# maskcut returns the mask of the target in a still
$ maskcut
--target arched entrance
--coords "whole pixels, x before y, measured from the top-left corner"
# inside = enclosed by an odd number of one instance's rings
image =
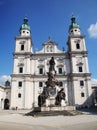
[[[4,102],[4,109],[7,109],[5,110],[9,109],[9,99],[5,99]]]

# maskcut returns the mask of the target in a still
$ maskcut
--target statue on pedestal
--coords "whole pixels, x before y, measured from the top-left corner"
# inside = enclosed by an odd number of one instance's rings
[[[51,57],[51,60],[49,62],[50,65],[49,72],[51,71],[55,71],[55,64],[54,57]]]
[[[45,82],[46,86],[46,87],[43,88],[43,92],[38,96],[38,103],[39,107],[40,107],[46,104],[46,99],[49,99],[53,97],[53,98],[55,101],[56,102],[52,105],[56,106],[54,105],[61,106],[61,101],[64,100],[65,100],[65,94],[63,90],[65,89],[61,89],[60,91],[58,90],[56,90],[56,86],[59,86],[59,82],[55,77],[56,73],[55,68],[55,64],[54,57],[51,57],[50,62],[49,60],[50,67],[49,68],[49,72],[47,72],[48,76],[48,80]]]

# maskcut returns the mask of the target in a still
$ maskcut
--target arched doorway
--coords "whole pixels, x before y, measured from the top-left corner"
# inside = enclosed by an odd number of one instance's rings
[[[4,109],[7,109],[5,110],[9,109],[9,99],[5,99],[4,102]]]

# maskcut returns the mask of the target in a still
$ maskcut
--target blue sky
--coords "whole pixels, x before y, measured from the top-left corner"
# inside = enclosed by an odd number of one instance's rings
[[[58,48],[61,49],[63,48],[61,47],[65,47],[65,51],[67,49],[67,45],[66,44],[68,36],[68,29],[71,21],[70,21],[72,13],[75,15],[78,24],[80,25],[82,34],[86,35],[86,45],[88,52],[89,64],[90,72],[92,73],[92,77],[96,82],[97,76],[97,25],[97,0],[46,0],[0,0],[0,61],[1,59],[0,66],[0,82],[2,82],[2,80],[6,80],[12,72],[13,66],[13,54],[15,45],[15,41],[14,38],[19,35],[19,29],[21,25],[23,22],[24,17],[27,16],[29,20],[29,24],[31,28],[31,32],[32,38],[34,45],[33,49],[38,48],[38,49],[42,49],[42,43],[47,40],[50,35],[52,39],[58,43]]]

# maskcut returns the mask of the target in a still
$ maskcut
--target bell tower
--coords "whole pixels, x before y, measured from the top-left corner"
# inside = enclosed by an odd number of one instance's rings
[[[71,88],[72,92],[71,97],[72,101],[72,105],[77,105],[75,106],[79,105],[79,106],[83,104],[84,106],[88,104],[89,106],[88,102],[90,102],[89,100],[91,93],[90,89],[91,87],[91,75],[89,71],[88,60],[88,53],[86,49],[85,38],[85,36],[81,34],[80,28],[81,27],[77,24],[75,16],[73,15],[71,19],[71,23],[69,27],[69,31],[68,42],[67,41],[68,45],[68,53],[70,57],[70,63],[71,69],[70,76]]]
[[[25,16],[24,21],[19,30],[20,34],[20,35],[15,38],[16,42],[15,49],[15,53],[23,54],[24,53],[29,54],[27,53],[32,53],[32,44],[31,33],[30,26],[28,24],[28,20]]]
[[[71,23],[69,27],[69,33],[68,44],[68,48],[70,52],[81,52],[81,51],[85,53],[87,53],[85,42],[85,36],[81,34],[80,27],[76,22],[76,18],[73,16],[72,15],[71,22]]]
[[[29,94],[31,91],[31,87],[30,83],[31,77],[31,59],[32,51],[32,47],[33,43],[32,45],[31,32],[30,27],[28,23],[28,20],[25,16],[23,23],[20,28],[19,30],[20,34],[19,36],[16,36],[15,41],[15,50],[13,56],[14,56],[13,67],[13,72],[11,76],[12,81],[11,98],[11,108],[19,106],[17,107],[20,108],[25,108],[30,107],[28,108],[33,107],[28,104],[32,104],[31,103],[30,99]]]

